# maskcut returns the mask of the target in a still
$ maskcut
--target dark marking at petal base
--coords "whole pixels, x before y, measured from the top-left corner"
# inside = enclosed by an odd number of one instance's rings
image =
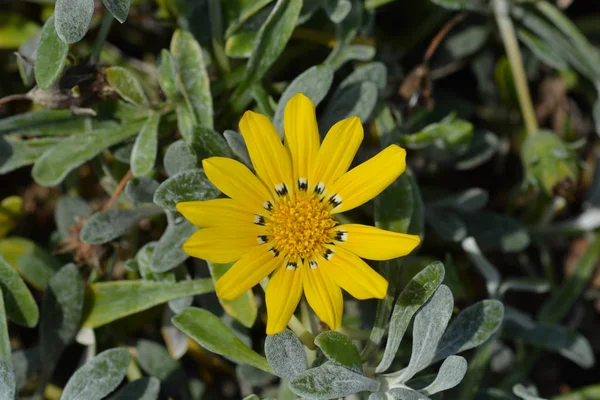
[[[263,226],[265,225],[265,220],[264,216],[260,215],[261,214],[256,214],[254,220],[254,222],[256,225]]]
[[[275,257],[279,256],[280,252],[274,247],[272,247],[269,249],[269,253],[270,251]]]
[[[338,206],[342,203],[342,199],[341,198],[338,194],[335,194],[331,196],[328,201],[329,204],[333,205],[334,208]]]
[[[264,244],[268,242],[268,238],[267,235],[259,235],[258,238],[258,243],[260,244]]]
[[[330,261],[334,254],[334,251],[330,249],[326,249],[323,255],[323,257],[324,259]]]
[[[299,178],[298,181],[298,189],[302,191],[307,191],[308,189],[308,182],[307,178]]]
[[[281,183],[281,184],[276,185],[275,190],[278,196],[282,197],[288,194],[288,189],[285,183]]]
[[[316,186],[315,184],[314,190],[313,188],[314,193],[320,195],[324,193],[325,191],[325,186],[323,182],[319,182]]]
[[[273,207],[272,203],[270,201],[266,201],[263,203],[263,207],[268,211],[272,211]]]

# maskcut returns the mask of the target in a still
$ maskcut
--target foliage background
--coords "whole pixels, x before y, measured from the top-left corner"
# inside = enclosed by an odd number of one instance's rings
[[[415,255],[378,266],[392,281],[390,295],[382,303],[346,301],[345,335],[367,356],[364,373],[371,377],[386,346],[385,332],[394,300],[414,275],[436,260],[443,260],[444,283],[452,290],[456,313],[485,298],[504,303],[504,318],[501,329],[480,348],[463,353],[470,365],[461,384],[436,398],[531,398],[600,399],[599,369],[595,362],[599,347],[600,275],[598,271],[600,184],[597,163],[597,135],[600,128],[600,56],[595,46],[600,38],[600,11],[594,1],[438,0],[417,2],[380,0],[229,0],[132,0],[130,10],[125,0],[15,1],[0,2],[0,200],[0,287],[4,295],[0,310],[0,359],[12,359],[18,392],[25,398],[43,392],[48,399],[71,396],[102,399],[120,385],[127,398],[156,398],[160,386],[160,398],[239,398],[252,394],[294,399],[284,380],[280,385],[263,356],[265,312],[259,289],[232,303],[220,303],[212,293],[212,282],[229,267],[187,259],[178,246],[195,230],[174,211],[176,201],[217,197],[217,193],[199,168],[201,159],[216,154],[249,161],[236,125],[244,109],[253,108],[272,117],[280,127],[284,103],[299,90],[316,102],[322,135],[338,119],[359,114],[368,134],[356,161],[364,160],[391,142],[408,148],[410,170],[376,200],[346,218],[423,236],[423,245]],[[182,328],[184,309],[192,304],[210,312],[194,309],[189,316],[231,336],[233,355],[224,344],[203,342],[201,327]],[[412,328],[398,350],[387,354],[398,368],[409,363]],[[95,393],[78,392],[77,380],[98,382]],[[317,360],[313,368],[332,356],[321,344]],[[100,356],[109,357],[117,372],[109,373]]]

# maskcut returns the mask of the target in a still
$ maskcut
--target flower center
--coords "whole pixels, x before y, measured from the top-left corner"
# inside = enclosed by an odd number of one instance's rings
[[[274,206],[271,214],[265,226],[267,231],[273,239],[276,247],[284,256],[294,261],[308,258],[316,252],[321,250],[324,244],[331,241],[331,235],[329,230],[337,224],[332,218],[329,212],[318,197],[303,193],[293,195],[280,198]]]

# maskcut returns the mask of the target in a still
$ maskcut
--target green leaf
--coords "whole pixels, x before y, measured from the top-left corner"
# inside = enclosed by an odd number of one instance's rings
[[[353,116],[358,116],[364,124],[371,114],[376,104],[378,97],[378,92],[377,85],[370,81],[363,81],[353,84],[351,84],[337,91],[326,109],[324,114],[319,123],[320,132],[326,133],[337,121]]]
[[[521,384],[517,384],[513,386],[513,394],[514,394],[521,399],[526,400],[546,400],[546,399],[539,397],[535,388],[536,387],[527,388],[523,385]]]
[[[7,363],[12,366],[11,346],[9,333],[8,328],[7,311],[5,307],[5,303],[3,297],[4,294],[2,289],[0,287],[0,361]]]
[[[179,80],[181,90],[190,108],[193,113],[197,124],[206,128],[213,129],[213,107],[212,96],[210,90],[210,84],[201,48],[190,32],[178,30],[174,34],[171,43],[171,52],[176,65],[177,76]]]
[[[274,0],[235,0],[228,3],[224,10],[226,23],[228,27],[225,33],[225,37],[229,37],[242,26],[245,22],[268,4]]]
[[[553,397],[553,400],[585,400],[596,399],[600,398],[600,384],[594,384],[582,388],[574,390],[568,393]]]
[[[74,373],[67,383],[61,395],[61,400],[76,400],[80,399],[93,400],[100,400],[113,391],[121,382],[125,376],[129,367],[130,361],[130,356],[128,350],[124,348],[117,348],[104,351],[88,361]]]
[[[228,57],[232,58],[236,58],[243,59],[250,58],[258,37],[258,32],[252,31],[243,31],[235,34],[228,38],[225,45],[225,53]]]
[[[150,266],[151,270],[158,273],[168,271],[176,267],[185,261],[189,257],[182,249],[183,244],[191,235],[197,231],[197,227],[181,217],[181,220],[177,222],[170,220],[169,224],[157,244],[153,253]]]
[[[171,53],[166,49],[162,49],[159,57],[158,74],[158,78],[160,86],[167,98],[172,100],[176,98],[178,91],[176,79],[176,67]]]
[[[427,301],[434,293],[438,288],[444,278],[445,272],[443,265],[439,262],[435,262],[426,267],[411,279],[402,291],[396,301],[390,323],[388,339],[383,357],[375,372],[384,372],[390,367],[398,349],[405,332],[413,316]]]
[[[15,377],[11,364],[1,359],[0,359],[0,400],[12,400],[16,399]]]
[[[142,311],[176,298],[207,293],[214,291],[214,286],[211,279],[198,279],[189,281],[175,282],[129,281],[101,282],[90,285],[86,294],[86,304],[84,326],[94,328],[101,326],[113,321]]]
[[[572,307],[576,300],[579,299],[596,269],[597,262],[600,257],[600,234],[595,234],[594,238],[578,261],[573,273],[558,289],[554,291],[552,295],[542,306],[539,312],[538,319],[543,322],[552,323],[556,323],[563,319]]]
[[[55,29],[54,16],[51,16],[45,23],[41,31],[39,43],[36,54],[34,71],[37,84],[42,89],[49,89],[61,74],[66,62],[69,46],[60,39]]]
[[[152,203],[154,194],[159,186],[159,182],[149,178],[145,177],[132,177],[127,183],[124,190],[125,193],[129,199],[136,203]]]
[[[478,11],[485,11],[488,6],[486,0],[430,0],[435,4],[442,7],[453,10],[460,9],[464,9]]]
[[[533,54],[543,62],[551,67],[560,71],[568,67],[566,61],[562,58],[560,54],[556,52],[555,48],[527,30],[522,28],[517,30],[517,33],[520,40],[530,49]]]
[[[56,31],[61,40],[68,44],[76,43],[83,38],[86,34],[94,13],[94,0],[57,0],[55,4],[55,25]]]
[[[230,130],[226,130],[223,134],[234,155],[248,167],[252,168],[252,165],[247,147],[243,138],[241,134],[235,131]]]
[[[173,324],[179,329],[194,340],[203,347],[212,352],[255,367],[267,372],[273,373],[266,359],[252,350],[239,340],[227,326],[217,317],[208,311],[203,309],[189,307],[172,319]]]
[[[348,0],[324,0],[323,6],[330,20],[335,23],[339,23],[347,16],[350,11],[352,7],[352,3]]]
[[[374,380],[343,367],[330,362],[326,362],[320,366],[309,369],[300,374],[290,381],[290,387],[294,393],[301,397],[313,399],[334,399],[365,391],[375,392],[379,389],[380,383]]]
[[[49,380],[56,365],[64,350],[74,339],[79,330],[82,314],[84,295],[84,287],[82,278],[77,267],[72,263],[64,266],[51,278],[42,300],[41,315],[39,326],[40,344],[40,359],[42,367],[41,382],[45,385]]]
[[[461,382],[465,375],[467,370],[467,362],[462,356],[450,356],[443,362],[434,381],[426,387],[420,390],[420,392],[427,396],[446,390],[450,389],[456,386]]]
[[[365,81],[369,81],[376,84],[379,92],[379,96],[382,97],[387,86],[387,69],[382,62],[372,62],[358,67],[340,83],[340,89],[353,84]]]
[[[21,278],[12,266],[0,255],[0,288],[3,294],[6,307],[6,317],[20,325],[31,328],[37,325],[39,317],[39,313],[37,305],[31,293]]]
[[[174,141],[168,148],[162,161],[168,176],[173,176],[181,172],[199,168],[198,158],[195,150],[183,140]]]
[[[487,191],[479,188],[471,188],[459,193],[443,196],[438,200],[428,203],[428,206],[433,207],[447,207],[468,212],[474,212],[479,210],[487,204],[489,196]]]
[[[244,108],[249,89],[260,80],[281,54],[291,36],[302,7],[302,0],[278,0],[275,6],[267,19],[259,31],[255,45],[246,67],[244,78],[232,96],[232,105],[235,110],[240,110]]]
[[[489,131],[475,130],[472,137],[469,147],[465,153],[461,155],[456,159],[455,168],[458,170],[469,170],[478,167],[491,159],[496,153],[498,149],[500,141],[496,135]]]
[[[142,106],[148,106],[149,103],[141,84],[134,74],[127,69],[122,67],[115,66],[115,67],[106,68],[105,72],[108,83],[124,100]]]
[[[131,0],[103,0],[104,5],[109,11],[120,23],[124,23],[127,17],[129,12],[130,4]]]
[[[484,278],[486,282],[486,286],[489,296],[496,296],[499,285],[500,285],[501,279],[499,272],[482,253],[476,241],[473,237],[469,237],[462,241],[461,245],[463,249],[468,257]]]
[[[131,122],[114,128],[100,129],[84,134],[68,138],[62,141],[59,146],[52,147],[41,156],[35,163],[32,172],[32,176],[37,183],[43,186],[51,186],[59,184],[66,176],[69,172],[94,157],[108,147],[118,143],[138,133],[144,123],[139,121],[137,122]]]
[[[490,338],[498,329],[502,323],[504,315],[504,306],[500,301],[494,300],[484,300],[474,304],[462,311],[450,325],[442,337],[437,347],[434,362],[470,349],[479,346]]]
[[[201,126],[195,128],[192,143],[192,145],[196,151],[199,158],[201,159],[216,156],[231,158],[232,157],[232,153],[224,137],[215,131]]]
[[[39,346],[16,351],[12,353],[12,359],[17,391],[22,391],[33,377],[36,376],[41,366],[40,361]]]
[[[207,200],[216,198],[220,192],[210,183],[203,170],[195,169],[181,172],[169,178],[163,182],[157,190],[154,196],[154,202],[158,205],[169,210],[174,210],[177,203],[185,201]]]
[[[306,355],[304,347],[298,338],[288,329],[274,335],[267,335],[264,346],[266,358],[276,374],[286,380],[291,380],[299,374],[305,371],[308,367]]]
[[[299,75],[289,84],[280,97],[276,111],[273,119],[273,123],[282,137],[283,135],[283,122],[285,105],[296,93],[302,93],[310,99],[314,104],[316,108],[327,94],[333,81],[333,71],[329,65],[317,65],[308,69]]]
[[[144,377],[129,383],[108,398],[106,400],[157,400],[160,392],[160,383],[155,377]]]
[[[130,230],[142,220],[149,218],[162,213],[161,209],[153,205],[149,205],[133,209],[126,209],[114,208],[96,213],[87,220],[80,233],[81,240],[90,244],[102,244],[107,243],[121,236]]]
[[[363,369],[359,353],[355,345],[343,334],[333,331],[329,331],[318,335],[315,339],[315,344],[319,347],[330,362],[342,366],[360,374],[363,374]]]
[[[197,125],[196,118],[193,113],[188,104],[182,99],[178,99],[176,102],[176,106],[177,126],[179,131],[185,142],[191,144],[193,139],[193,134],[195,126]]]
[[[52,275],[60,268],[60,264],[43,249],[29,239],[14,236],[0,240],[0,254],[24,279],[28,283],[34,287],[41,290],[45,289]]]
[[[131,156],[131,169],[134,176],[144,176],[149,174],[153,169],[157,155],[158,141],[158,130],[160,119],[160,115],[156,113],[152,113],[147,120],[136,139]]]
[[[250,328],[253,326],[257,316],[257,306],[252,289],[250,289],[242,295],[234,300],[227,300],[218,298],[221,305],[226,312],[244,326]],[[215,284],[234,264],[220,264],[207,262],[211,276]]]
[[[43,132],[49,132],[53,135],[68,134],[81,132],[85,130],[85,121],[90,118],[86,116],[76,116],[67,110],[62,110],[40,109],[19,114],[6,118],[0,119],[0,132],[14,132],[23,135],[34,136],[43,134]]]
[[[458,242],[462,240],[467,236],[467,230],[465,225],[463,222],[453,211],[432,207],[427,209],[425,215],[428,222],[441,239],[452,242]]]
[[[138,341],[136,347],[138,359],[141,368],[147,373],[157,378],[161,381],[172,381],[177,378],[181,378],[182,371],[179,362],[171,357],[168,351],[164,346],[152,341],[143,339]]]
[[[492,250],[497,249],[507,253],[520,251],[526,248],[530,243],[530,238],[526,228],[517,220],[509,216],[486,211],[479,211],[474,213],[459,212],[459,216],[465,224],[467,228],[468,235],[475,238],[483,251]]]
[[[93,212],[89,204],[81,198],[77,196],[61,196],[57,202],[54,212],[55,223],[60,234],[63,238],[69,237],[72,233],[71,228],[82,219],[89,217]]]

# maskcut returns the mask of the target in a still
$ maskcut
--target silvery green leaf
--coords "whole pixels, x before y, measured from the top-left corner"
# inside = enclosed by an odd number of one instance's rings
[[[129,199],[136,203],[152,203],[154,194],[160,184],[153,179],[145,177],[132,177],[127,183],[124,190],[125,193]]]
[[[130,4],[131,0],[102,0],[105,6],[113,16],[115,18],[121,23],[124,23],[126,19],[129,12]]]
[[[273,381],[276,377],[272,373],[268,373],[259,369],[246,364],[240,364],[236,366],[236,375],[239,381],[249,385],[254,386],[261,387],[266,385]]]
[[[235,0],[230,2],[224,10],[224,14],[225,24],[228,26],[224,36],[228,37],[230,36],[236,31],[247,21],[263,9],[268,4],[274,0]]]
[[[71,233],[70,228],[74,226],[79,221],[90,216],[93,212],[89,204],[81,198],[77,196],[61,196],[56,205],[54,215],[57,228],[60,233],[63,237],[68,237]]]
[[[160,381],[153,377],[144,377],[129,383],[108,398],[106,400],[157,400],[159,395],[160,387]]]
[[[452,293],[448,287],[441,284],[428,301],[419,311],[416,315],[413,327],[413,343],[411,357],[409,364],[399,375],[400,380],[407,381],[417,373],[431,364],[434,359],[437,346],[445,330],[452,313],[454,302]]]
[[[378,61],[359,66],[339,84],[339,88],[341,89],[352,84],[364,81],[370,81],[376,84],[379,91],[380,97],[383,96],[387,83],[387,69],[382,62]]]
[[[490,36],[491,30],[489,24],[483,24],[481,25],[471,25],[456,33],[447,38],[444,42],[444,47],[450,54],[453,59],[458,59],[465,58],[479,51],[487,42]]]
[[[472,212],[477,211],[482,208],[487,204],[489,196],[487,191],[479,188],[471,188],[459,193],[443,197],[427,204],[427,206],[440,207],[448,207],[468,212]]]
[[[526,400],[547,400],[543,398],[538,396],[537,391],[534,387],[527,388],[523,385],[521,384],[517,384],[515,385],[514,385],[512,390],[515,395],[521,399]]]
[[[4,315],[0,317],[2,319],[7,318],[20,325],[31,328],[37,325],[39,318],[39,312],[37,304],[29,289],[13,266],[10,265],[2,255],[0,255],[0,290],[2,293],[5,305],[6,306]]]
[[[183,218],[177,222],[172,219],[169,220],[169,224],[157,244],[151,260],[150,268],[155,272],[165,272],[174,268],[185,261],[189,257],[182,249],[182,244],[198,229],[192,224]]]
[[[80,233],[80,237],[84,242],[92,244],[103,244],[111,241],[126,233],[130,230],[142,220],[155,216],[163,212],[163,210],[153,204],[132,209],[126,209],[114,208],[96,213],[87,220]]]
[[[482,253],[476,241],[473,237],[468,237],[462,241],[461,245],[466,254],[485,279],[488,293],[492,296],[496,295],[500,282],[500,275],[496,268],[492,265]]]
[[[321,133],[325,133],[337,122],[343,119],[353,116],[358,116],[363,124],[369,118],[374,108],[378,98],[378,92],[377,85],[370,81],[363,81],[351,84],[336,92],[325,111],[324,115],[319,122],[319,128]]]
[[[202,159],[217,156],[231,158],[232,153],[226,141],[222,135],[211,129],[201,126],[195,128],[191,144],[197,152],[199,158]]]
[[[194,116],[195,124],[211,129],[213,128],[213,103],[210,88],[210,83],[207,72],[201,47],[190,32],[178,30],[173,35],[170,49],[176,66],[177,76],[180,84],[180,88],[189,107]],[[187,140],[192,139],[184,137]]]
[[[595,230],[600,226],[600,208],[591,207],[574,217],[546,226],[540,227],[539,230],[541,233],[548,234],[577,235]]]
[[[504,306],[500,301],[487,299],[476,303],[462,311],[454,320],[450,325],[439,342],[434,360],[434,362],[469,349],[476,347],[488,340],[496,331],[502,323],[504,314]]]
[[[340,22],[347,16],[350,11],[352,7],[352,3],[348,0],[324,0],[323,6],[330,20],[336,24]]]
[[[64,41],[60,39],[56,31],[54,21],[56,16],[50,16],[42,28],[40,36],[40,41],[36,51],[34,71],[36,82],[40,89],[49,89],[60,76],[66,63],[69,47]]]
[[[206,176],[203,170],[199,169],[194,169],[181,172],[172,176],[163,182],[156,191],[154,197],[154,203],[168,210],[174,211],[177,203],[187,201],[207,200],[216,198],[219,194],[219,190],[215,188]]]
[[[467,228],[460,218],[453,211],[434,207],[426,208],[425,216],[427,221],[434,231],[439,235],[441,239],[452,242],[458,242],[465,238],[467,234]]]
[[[65,43],[70,44],[77,42],[83,38],[87,32],[89,26],[94,12],[94,0],[57,0],[55,4],[55,26],[57,34]]]
[[[51,376],[55,366],[63,351],[74,339],[80,327],[84,300],[84,285],[78,269],[73,263],[64,266],[52,276],[46,289],[42,302],[39,327],[40,343],[40,359],[42,367],[41,380],[44,384]]]
[[[247,147],[241,134],[235,131],[230,130],[226,130],[223,134],[226,140],[234,155],[248,167],[252,168],[252,164],[250,158]]]
[[[32,172],[32,176],[37,183],[43,186],[51,186],[59,184],[71,170],[75,169],[107,148],[124,140],[138,133],[144,122],[136,121],[110,128],[100,129],[78,135],[72,136],[61,141],[59,146],[55,146],[46,151],[35,163]]]
[[[365,391],[369,391],[373,392],[378,390],[380,385],[377,381],[352,371],[346,368],[332,363],[329,361],[317,367],[309,369],[298,375],[290,381],[290,389],[299,396],[317,400],[322,399],[334,399]]]
[[[320,103],[327,94],[333,81],[333,71],[330,66],[323,64],[316,65],[308,69],[299,75],[289,84],[280,97],[276,111],[273,119],[273,123],[282,137],[283,135],[283,122],[285,105],[296,93],[302,93],[310,99],[314,103],[315,107]]]
[[[131,158],[131,170],[134,176],[141,176],[148,175],[152,170],[154,166],[157,154],[158,146],[158,129],[160,121],[160,115],[157,113],[152,113],[146,121],[140,132],[136,138],[132,151]]]
[[[149,340],[142,339],[137,342],[136,348],[138,356],[138,361],[141,368],[148,374],[157,378],[161,381],[173,380],[182,377],[183,372],[178,361],[173,359],[166,348],[160,344]]]
[[[121,382],[127,372],[130,362],[130,356],[128,350],[124,348],[117,348],[104,351],[88,361],[71,376],[62,393],[61,400],[77,400],[81,399],[92,400],[100,400],[113,391]]]
[[[154,274],[150,269],[150,261],[156,244],[155,240],[147,243],[140,248],[137,253],[135,259],[137,266],[137,271],[141,274],[142,279],[147,280],[152,280],[161,281]]]
[[[16,399],[16,388],[15,375],[11,366],[7,361],[0,359],[0,400],[12,400]]]
[[[11,136],[0,136],[0,174],[5,174],[21,167],[33,164],[43,153],[60,143],[60,139],[56,138],[39,138],[26,140],[22,140]]]
[[[6,317],[6,310],[4,302],[3,291],[0,286],[0,360],[5,361],[12,366],[11,351],[11,342],[8,330],[8,321]]]
[[[566,60],[562,56],[554,47],[529,31],[522,28],[517,28],[517,35],[521,42],[526,45],[533,54],[544,63],[558,70],[562,70],[568,67]]]
[[[469,170],[478,167],[492,158],[498,150],[499,144],[499,140],[497,136],[491,132],[487,131],[475,130],[472,137],[469,147],[465,154],[460,155],[456,161],[455,166],[456,170]]]
[[[168,147],[164,157],[163,162],[167,175],[172,176],[181,172],[198,168],[198,158],[195,150],[183,140],[179,140],[174,142]]]
[[[178,89],[176,79],[176,69],[172,54],[166,49],[162,49],[159,57],[158,74],[158,78],[160,86],[167,98],[171,100],[175,99],[178,93]]]
[[[551,288],[549,282],[545,280],[541,279],[531,278],[511,278],[503,281],[498,290],[498,293],[502,296],[508,291],[516,291],[536,293],[545,293],[549,292]]]
[[[306,370],[308,366],[304,347],[294,333],[287,329],[279,333],[267,336],[265,342],[265,353],[267,360],[275,373],[283,379],[290,380]]]
[[[420,390],[424,395],[430,395],[453,388],[461,382],[467,370],[467,362],[462,356],[450,356],[445,359],[441,366],[435,379],[430,385]]]
[[[591,368],[595,363],[594,353],[589,342],[586,337],[574,331],[562,326],[539,323],[523,315],[521,319],[512,317],[506,320],[502,330],[503,337],[516,340],[520,340],[527,344],[537,347],[556,352],[583,368]]]
[[[358,350],[354,344],[344,335],[338,332],[333,331],[329,331],[320,334],[315,338],[314,342],[323,352],[329,361],[335,364],[340,365],[358,373],[363,374],[362,364]]]
[[[148,106],[149,102],[141,84],[137,77],[129,70],[123,67],[116,66],[112,67],[106,68],[105,72],[108,83],[124,100],[139,106]]]
[[[384,355],[380,363],[376,368],[376,372],[380,373],[386,371],[392,363],[405,332],[413,316],[430,298],[439,287],[444,278],[445,272],[443,265],[439,262],[434,262],[426,267],[411,279],[400,294],[396,301],[390,323],[388,338]]]
[[[368,400],[387,400],[387,396],[383,393],[379,392],[374,392],[369,395]]]
[[[485,11],[488,7],[486,0],[430,0],[435,4],[441,7],[453,10],[457,10],[458,9],[462,10]]]
[[[192,111],[187,103],[182,99],[177,99],[176,102],[176,106],[177,126],[179,131],[185,142],[190,143],[192,142],[194,129],[197,124],[195,117]]]
[[[37,374],[41,366],[40,361],[39,346],[30,348],[19,350],[12,353],[13,370],[14,370],[17,391],[21,391],[27,386],[28,382],[33,376]]]
[[[412,389],[407,387],[401,387],[397,388],[389,389],[388,393],[395,399],[402,400],[429,400],[428,397]]]
[[[476,212],[459,212],[460,217],[467,227],[468,235],[474,237],[482,250],[500,250],[504,252],[517,252],[526,248],[530,243],[530,238],[526,228],[521,222],[507,215],[484,211]]]

